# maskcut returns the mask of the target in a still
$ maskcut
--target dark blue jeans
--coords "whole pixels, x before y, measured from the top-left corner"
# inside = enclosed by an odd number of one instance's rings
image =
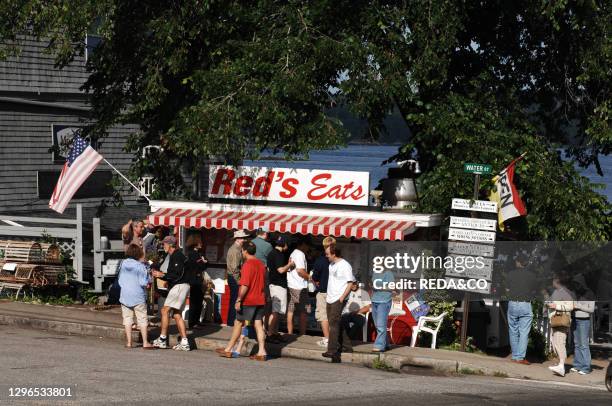
[[[591,373],[591,357],[589,345],[590,327],[590,319],[574,319],[573,338],[574,336],[574,356],[573,367],[580,371],[587,373]]]

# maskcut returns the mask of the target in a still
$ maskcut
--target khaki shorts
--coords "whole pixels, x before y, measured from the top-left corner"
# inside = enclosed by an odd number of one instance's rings
[[[137,305],[133,307],[128,307],[122,304],[121,306],[123,321],[124,326],[132,326],[135,322],[136,318],[136,324],[140,327],[145,327],[148,325],[147,308],[146,304],[142,303]]]
[[[179,284],[172,287],[169,292],[164,303],[164,307],[169,307],[176,310],[183,311],[186,303],[186,299],[189,293],[190,289],[190,285],[183,283],[184,284]]]
[[[318,322],[327,321],[327,312],[326,293],[318,292],[316,295],[316,304],[315,317]]]
[[[283,315],[286,314],[287,308],[287,289],[281,286],[271,284],[269,285],[271,298],[270,302],[271,304],[271,312],[281,314]]]
[[[289,288],[289,302],[287,310],[289,312],[304,312],[306,308],[305,307],[308,302],[308,294],[307,289],[295,289]]]

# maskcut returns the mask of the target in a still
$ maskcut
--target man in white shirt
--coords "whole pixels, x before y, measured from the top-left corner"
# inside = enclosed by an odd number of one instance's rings
[[[329,332],[328,351],[322,354],[325,358],[331,358],[334,363],[340,362],[340,352],[352,352],[352,344],[350,338],[345,330],[341,328],[340,324],[342,311],[346,300],[351,290],[355,278],[353,274],[351,265],[345,260],[341,258],[341,251],[333,244],[326,249],[326,255],[330,262],[329,269],[329,276],[326,301],[327,303],[327,316],[329,324]]]
[[[362,330],[365,323],[367,322],[366,317],[371,308],[371,301],[368,292],[361,288],[357,280],[352,283],[351,291],[347,299],[347,302],[343,309],[341,319],[341,326],[348,334],[351,339],[355,339]]]
[[[303,239],[298,242],[297,248],[291,253],[289,261],[291,271],[287,272],[287,284],[289,291],[289,301],[287,309],[287,326],[288,334],[293,334],[294,327],[293,322],[294,313],[299,313],[299,334],[303,336],[306,332],[307,315],[306,314],[306,305],[308,301],[308,292],[307,290],[309,275],[307,271],[306,253],[309,247],[307,241]]]

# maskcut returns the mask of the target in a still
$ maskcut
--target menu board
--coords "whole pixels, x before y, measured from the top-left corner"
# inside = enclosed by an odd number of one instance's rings
[[[205,249],[205,255],[209,262],[209,264],[221,264],[225,263],[227,251],[233,241],[231,238],[231,231],[223,229],[204,229],[203,233]]]

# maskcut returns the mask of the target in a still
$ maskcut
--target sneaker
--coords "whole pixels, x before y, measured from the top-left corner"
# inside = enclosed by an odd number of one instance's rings
[[[190,346],[188,343],[184,343],[180,342],[174,346],[173,349],[173,350],[180,351],[191,351]]]
[[[565,367],[561,365],[556,365],[558,366],[549,367],[550,370],[554,373],[560,376],[564,377],[565,373]]]
[[[585,371],[581,370],[577,372],[579,373],[577,374],[584,375],[588,375],[590,372]]]
[[[322,340],[317,341],[317,345],[320,347],[326,348],[328,345],[328,339],[326,338],[320,339]]]
[[[157,348],[163,349],[167,349],[169,347],[168,342],[168,338],[163,339],[160,337],[159,337],[153,341],[153,346]]]
[[[570,372],[579,372],[575,367],[571,367],[573,368],[570,368]]]

